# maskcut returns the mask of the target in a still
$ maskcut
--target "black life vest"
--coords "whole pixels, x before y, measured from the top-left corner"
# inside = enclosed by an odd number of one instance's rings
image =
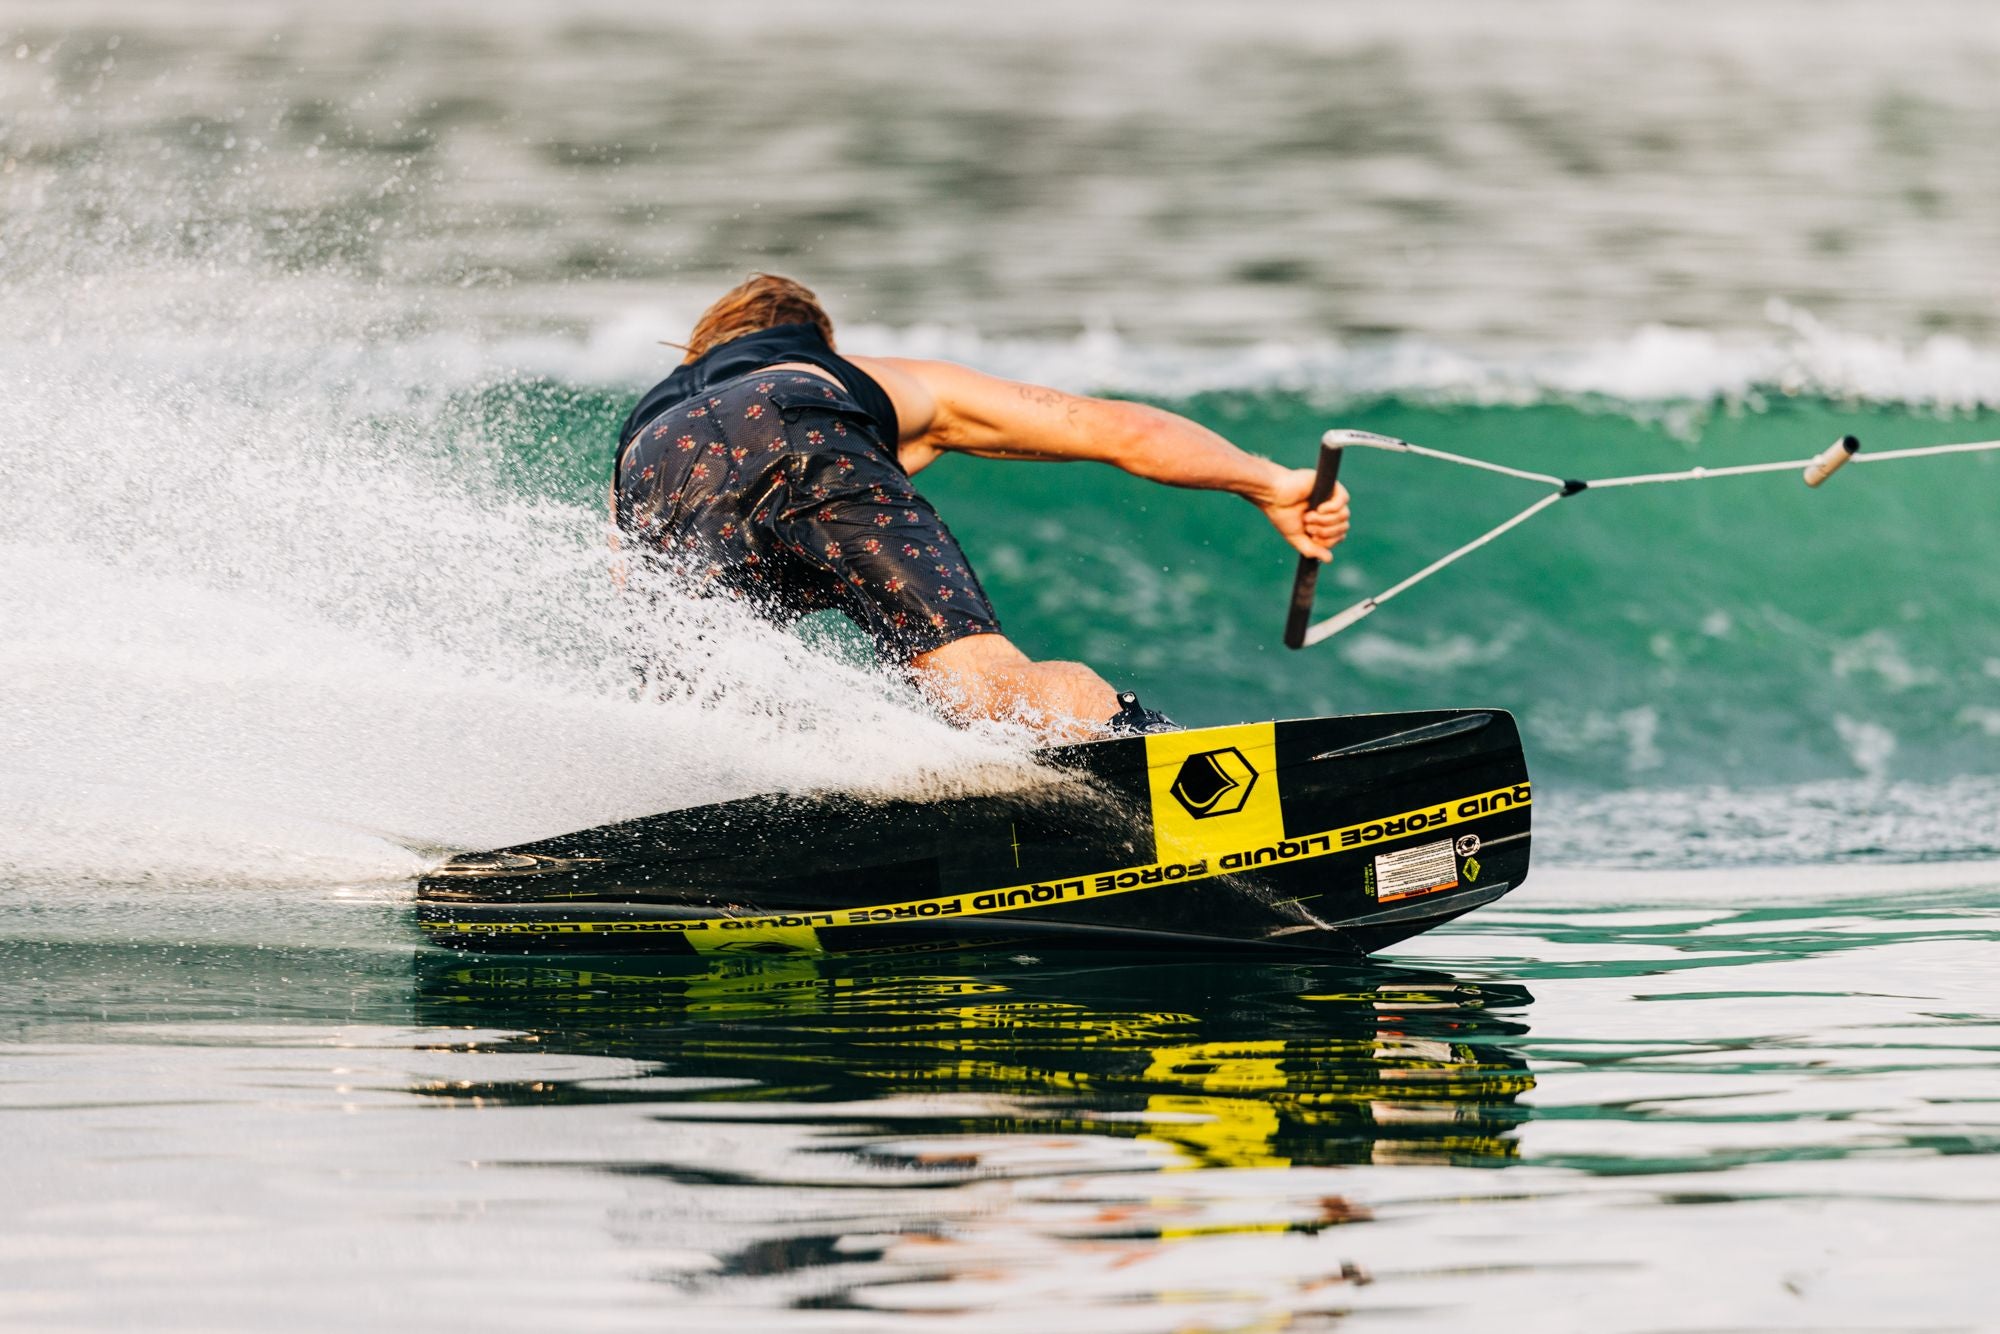
[[[796,323],[771,327],[722,343],[694,361],[680,367],[641,397],[619,430],[619,449],[662,413],[721,384],[777,364],[792,362],[809,364],[833,375],[874,423],[879,445],[894,461],[900,437],[897,415],[889,396],[872,377],[833,351],[816,324]]]

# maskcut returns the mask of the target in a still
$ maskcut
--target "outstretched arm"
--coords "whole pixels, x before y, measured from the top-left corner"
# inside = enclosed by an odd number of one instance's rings
[[[1166,485],[1233,492],[1256,504],[1287,542],[1302,554],[1324,561],[1349,529],[1348,496],[1343,487],[1317,509],[1306,511],[1313,472],[1286,468],[1243,451],[1218,434],[1184,417],[1148,405],[1078,396],[1041,386],[992,377],[949,362],[894,358],[852,358],[880,382],[896,403],[903,434],[901,453],[906,468],[913,473],[947,450],[994,458],[1101,462]]]

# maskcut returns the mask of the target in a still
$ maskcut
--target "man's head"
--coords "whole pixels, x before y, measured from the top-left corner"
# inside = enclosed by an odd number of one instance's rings
[[[700,316],[687,340],[685,362],[693,362],[717,346],[744,335],[785,324],[806,323],[816,325],[832,347],[833,335],[831,322],[813,292],[791,279],[759,272],[723,295]]]

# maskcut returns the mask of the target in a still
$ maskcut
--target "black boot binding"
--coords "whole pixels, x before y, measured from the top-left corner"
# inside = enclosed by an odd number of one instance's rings
[[[1116,696],[1121,709],[1105,723],[1108,734],[1115,737],[1182,730],[1181,726],[1160,712],[1141,705],[1135,692],[1121,691]]]

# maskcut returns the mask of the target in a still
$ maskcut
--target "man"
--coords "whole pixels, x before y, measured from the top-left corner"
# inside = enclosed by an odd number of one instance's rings
[[[1025,719],[1053,738],[1075,739],[1168,724],[1078,662],[1034,662],[1007,639],[962,551],[910,479],[946,451],[997,459],[1101,462],[1167,485],[1233,492],[1251,501],[1300,554],[1325,561],[1350,526],[1346,491],[1309,511],[1311,475],[1250,455],[1193,421],[1149,406],[1083,397],[993,377],[944,361],[837,355],[830,320],[811,291],[786,278],[760,273],[719,298],[695,323],[682,366],[641,398],[621,429],[611,497],[618,530],[699,583],[750,600],[775,620],[838,608],[870,635],[883,659],[901,666],[925,695],[955,717]]]

